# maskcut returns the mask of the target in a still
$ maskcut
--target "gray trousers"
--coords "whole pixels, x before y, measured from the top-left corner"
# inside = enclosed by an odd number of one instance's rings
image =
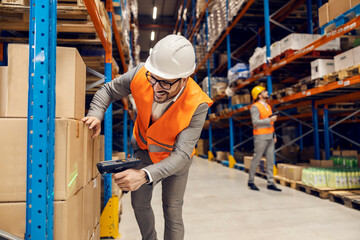
[[[270,139],[264,140],[255,138],[254,142],[255,150],[255,155],[252,160],[249,172],[249,178],[248,183],[254,183],[254,178],[256,171],[261,159],[265,152],[266,162],[266,169],[267,179],[268,185],[273,184],[273,176],[274,154],[274,147],[275,149],[274,139]]]
[[[176,174],[168,177],[162,180],[162,192],[163,212],[165,223],[164,240],[184,240],[184,226],[182,216],[183,199],[187,182],[189,169],[191,162],[190,164]],[[135,215],[143,240],[157,240],[157,234],[155,228],[155,220],[153,211],[151,206],[151,202],[153,190],[155,184],[143,184],[137,191],[133,191],[131,197],[131,201],[135,214]]]

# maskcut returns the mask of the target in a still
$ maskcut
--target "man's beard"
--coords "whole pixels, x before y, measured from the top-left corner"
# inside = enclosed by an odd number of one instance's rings
[[[160,91],[157,93],[165,93],[163,100],[159,101],[157,99],[155,93],[154,94],[154,98],[153,98],[155,102],[159,103],[163,103],[167,101],[169,98],[169,93],[165,91]]]

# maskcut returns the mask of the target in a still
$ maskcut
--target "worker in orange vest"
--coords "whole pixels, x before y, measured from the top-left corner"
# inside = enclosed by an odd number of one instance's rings
[[[267,189],[277,191],[281,191],[281,189],[277,188],[273,181],[273,172],[274,156],[275,144],[277,140],[275,134],[274,123],[277,119],[276,115],[271,116],[273,113],[271,107],[267,102],[269,98],[268,93],[264,87],[260,86],[257,86],[252,89],[251,95],[255,103],[252,106],[250,110],[253,127],[255,154],[252,160],[249,172],[249,176],[248,185],[250,189],[254,190],[259,191],[258,187],[254,184],[254,178],[256,170],[264,153],[266,157]]]
[[[137,66],[121,76],[102,86],[93,98],[88,115],[83,120],[94,132],[95,136],[100,134],[102,120],[105,112],[110,103],[132,94],[137,110],[137,115],[133,131],[133,137],[131,141],[135,157],[139,158],[142,162],[137,169],[130,169],[113,175],[116,184],[124,191],[131,191],[131,201],[140,230],[143,239],[150,240],[157,239],[154,214],[151,206],[152,190],[157,183],[162,182],[162,195],[165,226],[164,239],[184,239],[184,227],[182,217],[182,211],[183,199],[187,181],[189,169],[195,152],[194,148],[200,136],[209,107],[212,105],[212,101],[191,77],[196,67],[194,47],[184,36],[174,35],[168,35],[156,44],[145,63],[141,63]]]

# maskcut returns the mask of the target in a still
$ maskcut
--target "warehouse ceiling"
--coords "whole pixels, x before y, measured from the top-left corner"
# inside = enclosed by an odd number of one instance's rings
[[[191,0],[138,0],[138,20],[140,35],[138,42],[141,48],[140,57],[141,61],[145,61],[149,53],[149,49],[154,46],[157,41],[174,31],[180,7],[190,1],[187,12],[188,18],[188,25],[191,18],[193,9]],[[298,32],[306,32],[307,13],[306,8],[306,0],[269,0],[270,4],[270,15],[283,15],[284,17],[279,16],[276,20],[284,26],[274,26],[272,29],[272,42],[279,40],[289,34],[293,31]],[[256,35],[256,33],[264,26],[264,19],[263,0],[256,0],[248,10],[243,18],[237,24],[230,33],[231,41],[231,50],[234,51],[241,47],[247,41]],[[258,41],[255,37],[254,44],[245,47],[245,51],[241,51],[234,56],[234,61],[247,61],[257,45]],[[225,40],[215,53],[225,53],[226,49]],[[317,18],[317,10],[316,1],[313,0],[313,19]],[[152,15],[154,6],[157,6],[157,19],[153,20]],[[286,6],[291,9],[291,13],[281,12]],[[150,39],[151,31],[155,31],[155,38],[152,42]],[[265,44],[263,35],[259,43],[261,45]],[[184,34],[184,25],[182,28],[182,34]]]
[[[141,53],[140,55],[141,61],[145,61],[149,53],[149,49],[153,47],[157,41],[169,34],[173,33],[175,26],[179,8],[183,1],[169,0],[138,0],[138,19],[140,35],[139,39],[139,43],[141,47]],[[157,17],[154,21],[153,16],[153,8],[157,6]],[[155,31],[155,37],[153,41],[150,41],[151,31]]]

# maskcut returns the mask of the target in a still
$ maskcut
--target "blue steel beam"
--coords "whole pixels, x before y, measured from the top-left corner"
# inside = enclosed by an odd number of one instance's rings
[[[193,29],[195,29],[196,22],[195,17],[195,11],[196,9],[195,0],[192,0],[192,9]],[[196,51],[196,36],[193,40],[193,44],[195,53],[195,59],[197,59],[196,54],[197,54]],[[197,75],[195,72],[194,77],[195,82],[199,82],[197,80]]]
[[[130,119],[130,127],[129,127],[130,129],[129,138],[131,142],[132,137],[134,124],[132,119]],[[132,158],[133,155],[133,149],[131,143],[130,145],[130,154]]]
[[[270,48],[271,42],[270,28],[269,5],[269,0],[264,0],[264,18],[265,34],[266,52],[266,63],[268,67],[269,65],[269,60],[271,56]],[[267,90],[270,95],[272,92],[272,82],[271,75],[269,74],[267,74]]]
[[[26,228],[25,239],[53,239],[53,217],[54,153],[55,111],[55,91],[56,69],[56,13],[57,5],[55,0],[47,1],[37,1],[31,0],[30,4],[29,35],[29,73],[28,108],[27,135],[27,177],[26,204]]]
[[[49,121],[49,138],[48,152],[49,156],[48,167],[48,210],[47,233],[48,239],[53,239],[54,217],[54,170],[55,148],[55,128],[56,106],[56,63],[57,31],[57,0],[50,0],[51,11],[50,18],[50,43],[49,50],[50,48],[49,59],[50,69],[49,98],[49,105],[50,105],[48,122]]]
[[[299,143],[300,147],[300,151],[304,150],[303,149],[303,138],[300,138]],[[302,136],[303,134],[302,128],[302,124],[300,122],[299,125],[299,136]]]
[[[328,107],[326,104],[323,111],[323,115],[324,131],[324,136],[325,154],[325,160],[329,160],[330,158],[330,144],[329,127],[329,122],[328,111]]]
[[[209,96],[211,99],[211,85],[210,66],[210,62],[208,57],[207,62],[207,68],[208,86]],[[207,21],[209,13],[207,7],[206,12],[205,29],[206,33],[207,51],[209,51],[209,49],[208,44],[209,40],[208,33],[209,35],[208,27],[208,23]],[[208,132],[209,130],[209,151],[213,152],[212,151],[212,132],[211,123],[210,121]],[[211,108],[209,108],[208,113],[211,114]],[[206,4],[208,1],[209,0],[206,0]]]
[[[317,107],[315,106],[315,102],[313,99],[312,104],[312,109],[313,131],[314,144],[315,154],[315,159],[320,160],[320,154],[319,137],[318,119],[317,111]]]
[[[112,120],[113,115],[112,112],[112,104],[110,104],[105,114],[104,132],[105,134],[105,161],[113,160],[112,159]],[[104,205],[106,205],[108,201],[112,196],[112,193],[111,188],[112,190],[111,174],[106,174],[104,178]],[[112,65],[110,61],[109,62],[107,58],[112,59],[112,53],[110,52],[111,53],[106,53],[105,62],[105,83],[109,83],[112,79]],[[110,26],[112,26],[112,13],[108,12],[109,17],[110,21]],[[111,35],[112,33],[112,28],[111,30]]]
[[[128,149],[127,145],[128,147],[127,131],[128,129],[127,127],[128,123],[127,125],[128,119],[128,111],[124,109],[123,116],[124,116],[123,123],[123,149],[126,157],[128,153]]]
[[[234,132],[233,119],[231,116],[229,119],[229,123],[230,141],[230,153],[233,157],[234,153]],[[232,65],[231,62],[231,52],[230,37],[230,33],[226,36],[227,46],[227,64],[228,70],[230,70]],[[229,0],[226,0],[226,13],[227,25],[229,22]],[[232,100],[230,96],[229,98],[229,108],[231,109],[232,104]]]

